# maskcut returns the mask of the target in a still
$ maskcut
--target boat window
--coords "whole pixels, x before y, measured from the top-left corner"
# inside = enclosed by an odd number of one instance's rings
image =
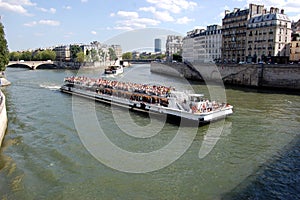
[[[200,102],[201,101],[201,97],[195,96],[190,96],[190,101],[195,102]]]

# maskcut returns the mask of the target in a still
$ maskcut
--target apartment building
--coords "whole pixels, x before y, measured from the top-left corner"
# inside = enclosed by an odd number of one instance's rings
[[[250,19],[248,23],[247,30],[247,38],[248,48],[246,49],[247,61],[250,62],[258,62],[262,61],[266,62],[287,63],[289,59],[290,52],[291,34],[291,21],[285,13],[284,15],[284,9],[280,10],[276,8],[271,7],[269,12],[265,9],[262,10],[261,14],[255,16]]]
[[[191,62],[210,62],[217,61],[221,59],[221,55],[222,35],[221,26],[215,25],[210,25],[212,26],[207,26],[207,29],[196,29],[188,32],[186,37],[183,38],[183,47],[182,54],[183,60]]]
[[[59,61],[69,61],[71,60],[70,45],[61,45],[63,46],[58,46],[53,48],[53,50],[56,54],[56,60]]]
[[[206,35],[206,47],[207,55],[206,59],[218,62],[221,61],[221,57],[222,39],[222,27],[218,25],[210,25],[212,26],[207,26]]]
[[[182,54],[182,50],[183,40],[182,36],[170,35],[167,36],[166,45],[166,54],[167,60],[172,60],[172,56],[173,54],[177,54],[181,55]]]
[[[277,8],[271,7],[269,11],[265,10],[264,5],[249,4],[249,8],[243,10],[236,8],[231,12],[227,10],[225,12],[225,16],[222,20],[223,39],[222,44],[222,60],[229,63],[248,62],[258,62],[262,61],[269,62],[275,62],[286,63],[288,60],[290,52],[291,32],[291,22],[287,15],[285,14],[283,8],[281,11]]]
[[[230,63],[234,63],[242,61],[246,61],[246,46],[247,48],[246,39],[247,25],[248,21],[250,18],[250,9],[248,9],[240,10],[239,8],[235,8],[232,13],[228,10],[225,11],[225,16],[222,20],[222,61]]]
[[[121,45],[111,45],[111,48],[113,48],[118,59],[121,59],[122,57],[122,50]]]
[[[292,28],[292,40],[290,46],[290,61],[295,62],[300,62],[300,20],[297,20],[299,21],[293,23]]]

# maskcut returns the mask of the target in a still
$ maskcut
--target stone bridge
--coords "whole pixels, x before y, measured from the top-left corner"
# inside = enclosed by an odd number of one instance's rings
[[[58,65],[55,62],[51,61],[10,61],[7,66],[8,67],[19,67],[28,68],[34,70],[41,67],[43,65]]]

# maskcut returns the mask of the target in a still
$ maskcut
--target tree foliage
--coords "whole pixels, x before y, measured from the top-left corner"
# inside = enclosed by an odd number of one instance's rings
[[[173,54],[173,60],[175,61],[182,62],[182,56],[178,54]]]
[[[33,60],[40,61],[55,60],[56,58],[56,53],[53,51],[49,50],[46,50],[42,51],[37,51],[33,57]]]
[[[9,60],[12,61],[16,61],[20,60],[21,54],[20,52],[10,52],[9,55]]]
[[[127,52],[122,55],[122,59],[131,60],[132,58],[132,52]]]
[[[20,60],[29,61],[33,60],[32,59],[32,52],[28,51],[24,51],[24,53],[23,51],[20,57]]]
[[[0,71],[5,71],[6,67],[6,66],[9,62],[9,53],[7,45],[7,42],[5,38],[4,28],[1,22],[0,23]]]
[[[77,53],[76,56],[76,61],[80,63],[83,63],[85,60],[85,56],[83,51],[81,51]]]
[[[77,54],[80,52],[82,52],[82,50],[79,45],[71,45],[70,48],[71,59],[74,61],[77,60]]]

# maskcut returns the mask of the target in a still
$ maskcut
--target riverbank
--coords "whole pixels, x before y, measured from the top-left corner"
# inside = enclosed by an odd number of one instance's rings
[[[5,96],[0,89],[0,146],[1,148],[2,141],[4,137],[7,127],[7,123],[8,119],[7,118],[6,105],[5,100]]]
[[[300,91],[300,65],[279,65],[275,64],[271,65],[263,64],[222,64],[214,65],[216,64],[198,63],[191,63],[187,64],[181,63],[165,63],[151,62],[151,72],[180,77],[184,77],[191,80],[208,81],[218,81],[222,80],[225,85],[231,85],[251,87],[261,88],[278,89],[284,89]]]

